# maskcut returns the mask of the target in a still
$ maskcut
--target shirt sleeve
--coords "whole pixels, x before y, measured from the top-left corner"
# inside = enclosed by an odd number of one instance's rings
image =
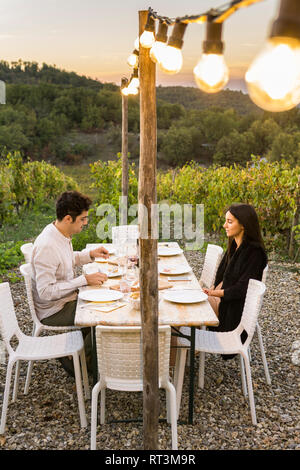
[[[32,261],[35,272],[35,279],[37,291],[40,298],[47,301],[57,300],[67,296],[73,292],[78,288],[87,284],[85,276],[81,275],[75,278],[68,280],[64,280],[58,281],[56,278],[56,273],[59,260],[56,255],[56,254],[50,246],[36,248]]]
[[[85,249],[81,251],[75,251],[73,252],[74,262],[76,266],[81,266],[83,265],[91,262],[94,261],[94,258],[91,258],[90,254],[90,250]]]
[[[244,260],[246,261],[242,264],[243,268],[240,274],[239,280],[232,286],[224,289],[224,294],[223,298],[225,302],[237,299],[241,299],[245,298],[247,292],[249,280],[252,279],[261,280],[262,273],[263,267],[264,269],[262,255],[260,250],[255,250],[255,251],[248,253],[247,259]]]

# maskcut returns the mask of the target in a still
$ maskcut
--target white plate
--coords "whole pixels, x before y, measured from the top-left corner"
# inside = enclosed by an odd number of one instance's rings
[[[158,249],[158,256],[174,256],[183,253],[183,250],[179,248],[175,247],[167,247],[159,246]]]
[[[111,301],[118,300],[122,298],[124,294],[120,292],[108,289],[90,289],[92,290],[87,290],[83,291],[78,294],[78,297],[83,300],[95,302],[106,302]]]
[[[104,270],[100,271],[106,274],[107,274],[108,278],[111,278],[120,276],[124,274],[124,269],[118,269],[118,270],[114,272],[110,272],[103,269]]]
[[[187,265],[179,265],[179,266],[172,268],[159,268],[158,270],[160,274],[169,275],[178,275],[188,273],[191,271],[191,267]]]
[[[170,291],[164,293],[163,298],[166,300],[177,303],[194,303],[201,302],[206,300],[208,296],[203,292],[200,290],[186,289],[188,290],[168,290]]]

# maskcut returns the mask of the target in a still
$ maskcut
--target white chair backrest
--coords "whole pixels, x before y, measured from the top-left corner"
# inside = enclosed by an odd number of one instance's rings
[[[33,247],[33,243],[25,243],[27,244],[23,244],[20,248],[22,253],[23,253],[26,263],[30,263],[31,262],[31,258]]]
[[[98,367],[100,376],[105,382],[108,388],[117,390],[140,391],[143,389],[142,367],[143,361],[142,355],[141,332],[141,327],[120,327],[96,326],[96,336]],[[170,335],[171,330],[169,326],[159,326],[159,383],[165,383],[169,378]]]
[[[241,331],[244,330],[246,331],[248,335],[246,340],[245,345],[250,343],[256,327],[257,320],[261,307],[265,290],[266,288],[264,283],[258,280],[250,279],[248,285],[248,287],[244,306],[241,321],[238,327]]]
[[[265,285],[266,283],[268,271],[268,266],[267,264],[263,271],[262,277],[262,281]]]
[[[33,299],[32,288],[32,268],[30,263],[28,263],[21,265],[19,269],[21,273],[24,278],[28,302],[32,319],[36,324],[40,324],[40,322],[37,316]]]
[[[222,247],[218,246],[219,245],[208,244],[206,252],[202,271],[201,273],[200,282],[208,288],[214,285],[216,274],[220,263],[222,259],[223,251]]]
[[[19,338],[22,334],[18,325],[16,316],[12,297],[10,287],[8,282],[3,282],[5,283],[0,283],[0,330],[2,338],[9,353],[12,349],[10,342],[14,335]]]
[[[139,229],[138,225],[120,225],[122,226],[118,226],[112,227],[112,243],[115,244],[119,242],[117,241],[121,239],[123,240],[136,241],[139,237]]]

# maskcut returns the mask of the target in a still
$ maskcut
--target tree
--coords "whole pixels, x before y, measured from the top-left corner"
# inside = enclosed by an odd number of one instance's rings
[[[253,133],[249,131],[239,135],[238,131],[234,130],[227,136],[223,136],[218,143],[216,147],[216,151],[213,157],[213,161],[222,165],[230,165],[235,163],[245,165],[247,161],[249,161],[253,152],[255,141]]]
[[[187,128],[178,128],[172,125],[163,138],[162,147],[162,151],[164,156],[168,162],[172,165],[179,165],[194,158],[193,149],[193,145],[192,132]]]
[[[285,132],[281,132],[275,137],[267,156],[270,161],[279,161],[284,158],[287,161],[293,166],[300,165],[300,131],[293,134],[289,134]]]

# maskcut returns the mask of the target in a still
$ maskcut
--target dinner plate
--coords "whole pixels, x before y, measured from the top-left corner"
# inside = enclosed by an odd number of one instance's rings
[[[171,247],[159,246],[158,249],[158,256],[174,256],[183,253],[183,250],[177,247]]]
[[[114,290],[106,289],[93,289],[89,290],[85,290],[79,293],[78,296],[80,299],[93,302],[106,302],[111,301],[118,300],[122,298],[124,294],[120,292]]]
[[[170,301],[170,302],[181,303],[188,303],[186,304],[201,302],[206,300],[208,296],[203,292],[201,290],[193,289],[189,289],[185,290],[170,290],[165,292],[163,296],[164,299]]]
[[[178,275],[188,273],[191,271],[191,267],[187,265],[179,265],[173,268],[166,268],[168,267],[162,268],[158,267],[160,268],[158,270],[160,274],[169,275]]]

